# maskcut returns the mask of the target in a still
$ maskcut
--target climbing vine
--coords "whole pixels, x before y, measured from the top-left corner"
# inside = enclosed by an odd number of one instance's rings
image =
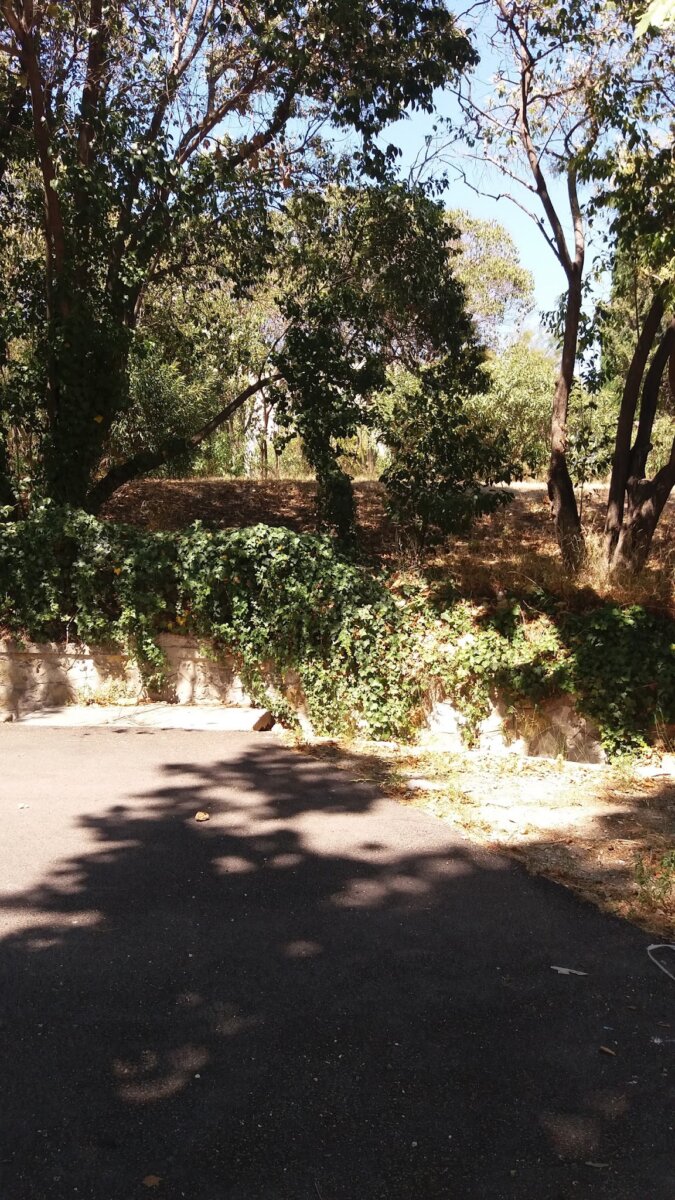
[[[293,712],[284,697],[292,680],[302,690],[313,726],[321,735],[356,734],[374,738],[409,737],[423,723],[424,711],[435,698],[449,697],[464,714],[470,739],[498,695],[511,705],[537,705],[548,698],[569,692],[582,713],[594,719],[610,755],[643,748],[658,726],[675,723],[675,620],[637,607],[603,606],[573,614],[541,594],[528,605],[505,600],[489,610],[478,610],[462,600],[438,600],[420,576],[400,577],[374,572],[339,552],[331,538],[260,525],[248,529],[212,530],[198,524],[181,533],[153,533],[96,519],[88,514],[45,504],[23,521],[0,524],[0,626],[16,637],[120,645],[138,660],[150,691],[159,686],[165,662],[157,638],[161,632],[189,633],[235,655],[250,693],[270,704],[270,687],[278,716],[290,719]]]

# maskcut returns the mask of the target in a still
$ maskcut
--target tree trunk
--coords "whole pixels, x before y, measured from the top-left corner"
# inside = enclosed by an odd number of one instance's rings
[[[632,480],[628,490],[625,516],[611,561],[611,570],[636,575],[644,568],[651,549],[654,534],[664,507],[675,484],[675,446],[674,442],[669,463],[658,473],[654,480]]]
[[[658,291],[646,316],[626,377],[619,413],[607,507],[605,528],[607,557],[610,564],[622,528],[625,498],[631,466],[631,441],[636,409],[646,365],[665,310],[665,299],[663,291]]]
[[[117,415],[124,411],[128,393],[128,363],[130,334],[122,318],[110,312],[95,316],[90,298],[85,296],[74,299],[68,319],[51,321],[49,336],[53,349],[53,368],[54,390],[44,457],[48,495],[57,503],[84,508],[89,490],[99,468],[111,426]]]
[[[652,481],[644,478],[647,460],[651,447],[651,435],[657,407],[660,386],[667,365],[675,363],[675,319],[666,331],[649,367],[643,389],[639,422],[635,442],[630,453],[630,474],[625,487],[625,500],[622,495],[622,521],[610,560],[610,570],[635,574],[642,570],[650,552],[654,534],[662,512],[675,483],[675,441],[671,453],[670,460]]]
[[[581,273],[573,267],[570,271],[560,372],[555,391],[552,414],[551,433],[551,454],[548,479],[548,491],[556,534],[564,565],[567,570],[577,571],[583,559],[584,549],[583,538],[575,494],[566,459],[567,441],[567,421],[570,396],[574,378],[581,307]]]
[[[675,319],[670,322],[652,359],[645,380],[643,388],[637,433],[630,455],[629,476],[627,487],[629,488],[632,480],[644,478],[648,456],[652,448],[651,438],[658,405],[659,394],[665,370],[675,351]]]
[[[262,413],[262,429],[260,441],[260,453],[261,475],[264,480],[268,480],[269,470],[269,427],[272,411],[272,406],[268,405],[266,398],[263,396],[261,405]]]
[[[83,506],[90,512],[97,513],[119,488],[132,480],[157,469],[176,456],[193,452],[204,440],[221,427],[253,396],[268,385],[279,381],[280,376],[276,375],[254,381],[199,430],[188,437],[170,437],[155,450],[142,451],[123,463],[116,464],[88,490]]]

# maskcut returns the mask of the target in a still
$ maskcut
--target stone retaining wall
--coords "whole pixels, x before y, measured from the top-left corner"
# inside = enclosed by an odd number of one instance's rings
[[[148,698],[139,670],[124,653],[74,645],[52,644],[23,644],[3,639],[0,643],[0,711],[18,717],[26,712],[72,704],[103,703],[138,703]],[[223,704],[228,706],[249,707],[252,703],[245,691],[232,659],[210,657],[208,648],[190,638],[166,634],[157,639],[167,659],[167,683],[157,698],[183,705]]]
[[[52,644],[21,644],[12,640],[0,640],[0,718],[15,719],[32,712],[75,704],[136,704],[148,699],[139,670],[124,653],[74,645]],[[479,727],[478,748],[487,754],[511,753],[547,757],[563,757],[574,761],[599,763],[606,759],[596,726],[577,714],[569,698],[549,702],[534,710],[525,709],[514,718],[499,701]],[[207,644],[185,636],[163,634],[158,640],[167,660],[166,685],[155,699],[182,705],[222,705],[230,707],[254,707],[245,690],[232,657],[212,654]],[[450,702],[441,699],[432,706],[423,738],[441,750],[461,751],[465,718]],[[295,672],[287,672],[282,694],[270,683],[267,697],[271,711],[282,697],[296,713],[304,735],[314,734],[307,713],[300,679]]]

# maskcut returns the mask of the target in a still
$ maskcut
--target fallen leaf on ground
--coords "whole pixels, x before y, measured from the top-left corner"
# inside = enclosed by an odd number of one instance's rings
[[[148,1174],[142,1181],[143,1185],[148,1188],[157,1188],[161,1183],[161,1178],[153,1174]]]
[[[195,815],[195,820],[198,822],[205,822],[210,820],[210,814],[203,811],[198,811]]]
[[[600,1051],[608,1055],[616,1057],[616,1053],[617,1052],[606,1046],[602,1045],[600,1047]]]

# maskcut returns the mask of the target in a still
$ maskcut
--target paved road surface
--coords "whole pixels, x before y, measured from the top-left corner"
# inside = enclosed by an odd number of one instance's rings
[[[3,1200],[132,1200],[137,1197],[208,1200],[673,1200],[675,1193],[672,1068],[675,1032],[675,985],[648,960],[646,934],[600,915],[560,890],[470,846],[439,821],[381,799],[371,787],[279,747],[273,736],[141,731],[35,729],[0,727],[1,804],[0,1011],[0,1195]],[[586,971],[586,977],[553,973],[552,964]],[[210,823],[195,823],[197,809],[211,812]]]

